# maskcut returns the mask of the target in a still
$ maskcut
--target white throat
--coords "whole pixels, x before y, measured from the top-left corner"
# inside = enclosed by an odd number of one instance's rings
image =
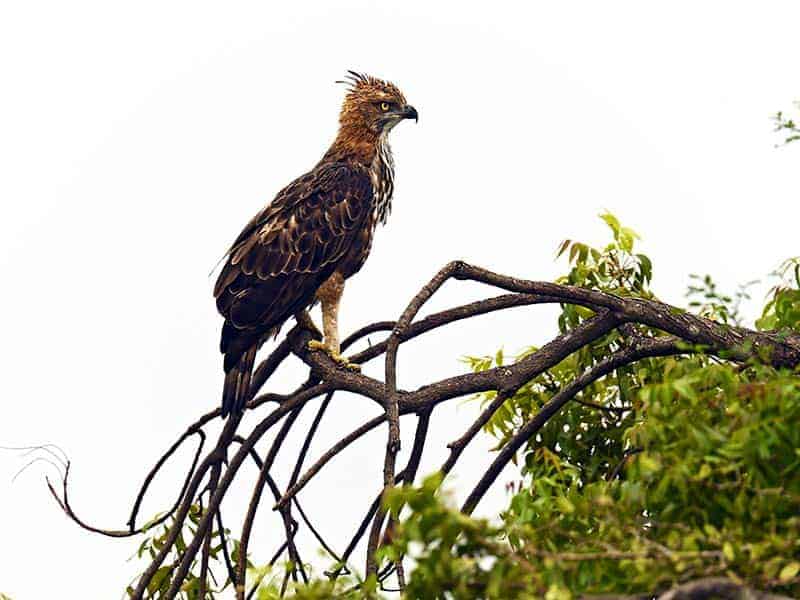
[[[380,136],[376,153],[370,168],[370,173],[373,187],[374,199],[374,208],[378,222],[385,224],[391,211],[391,201],[394,189],[394,163],[387,137],[387,131]]]

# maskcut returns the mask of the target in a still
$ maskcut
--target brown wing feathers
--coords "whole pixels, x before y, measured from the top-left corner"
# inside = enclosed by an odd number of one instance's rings
[[[242,409],[247,400],[247,390],[256,350],[261,342],[294,314],[312,303],[317,289],[343,263],[363,263],[363,258],[351,256],[354,252],[367,252],[356,241],[363,239],[364,227],[370,228],[371,185],[368,173],[362,169],[341,163],[320,165],[288,186],[248,224],[234,243],[215,286],[215,294],[218,310],[225,317],[220,346],[225,358],[226,379],[223,394],[223,414]]]

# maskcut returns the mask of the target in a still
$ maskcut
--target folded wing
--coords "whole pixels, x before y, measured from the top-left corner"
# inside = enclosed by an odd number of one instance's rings
[[[313,302],[316,291],[353,247],[354,242],[367,224],[371,207],[371,182],[367,172],[342,163],[333,163],[318,167],[295,181],[279,193],[275,200],[251,220],[234,243],[216,283],[214,292],[218,310],[225,318],[220,348],[225,355],[225,372],[229,371],[250,348],[266,336],[274,332],[292,315]]]

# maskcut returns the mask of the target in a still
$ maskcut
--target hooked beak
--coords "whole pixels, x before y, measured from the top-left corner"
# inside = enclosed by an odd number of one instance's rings
[[[398,113],[401,118],[406,119],[413,119],[418,123],[418,115],[417,111],[413,106],[409,105],[405,105],[399,113]]]

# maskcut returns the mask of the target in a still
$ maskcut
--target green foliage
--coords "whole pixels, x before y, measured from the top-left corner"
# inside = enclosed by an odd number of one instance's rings
[[[334,581],[313,577],[308,584],[289,583],[282,596],[283,584],[289,565],[279,569],[273,569],[266,567],[250,570],[248,574],[248,581],[255,582],[258,587],[255,597],[258,600],[279,600],[283,598],[290,598],[294,600],[327,600],[334,598],[345,600],[354,600],[378,598],[376,590],[377,586],[374,577],[366,582],[357,580],[348,576],[340,576]]]
[[[163,597],[169,588],[172,581],[174,569],[180,561],[180,555],[186,548],[186,540],[193,536],[203,515],[201,507],[196,504],[191,507],[171,553],[153,576],[144,595],[145,599],[157,600]],[[171,517],[159,525],[154,525],[161,516],[157,514],[144,528],[147,534],[137,550],[135,557],[149,563],[163,546],[175,519]],[[211,582],[207,589],[206,598],[213,598],[215,594],[228,588],[230,581],[223,571],[223,545],[219,531],[214,531],[209,555],[212,572]],[[182,600],[198,600],[200,596],[200,559],[194,561],[181,588],[179,596]],[[228,537],[230,533],[226,528],[226,548],[235,564],[239,557],[239,541],[231,541]],[[126,591],[128,596],[132,596],[134,591],[133,585],[129,585]],[[221,582],[218,586],[213,582]]]
[[[441,500],[437,491],[441,482],[440,476],[434,475],[426,479],[420,488],[401,487],[393,490],[387,501],[390,510],[396,512],[405,504],[411,509],[411,514],[403,523],[392,546],[382,550],[382,556],[392,560],[412,552],[417,562],[406,590],[406,598],[518,598],[517,590],[527,589],[527,574],[518,561],[510,559],[512,551],[504,541],[502,529],[484,521],[468,518]],[[423,549],[414,553],[414,547]]]
[[[785,136],[783,144],[788,144],[800,140],[800,123],[794,118],[782,112],[778,112],[773,118],[775,125],[775,131]],[[800,102],[795,103],[796,108],[800,109]]]
[[[577,401],[602,406],[605,410],[584,410],[584,405],[570,406],[551,419],[549,425],[527,444],[522,472],[523,476],[534,457],[527,451],[540,447],[558,451],[566,461],[583,471],[585,476],[594,478],[616,460],[624,448],[623,431],[632,424],[635,413],[631,409],[635,391],[651,382],[663,380],[663,360],[643,360],[632,367],[618,369],[613,376],[601,379],[587,387]],[[579,242],[567,241],[561,245],[559,255],[569,250],[570,271],[559,282],[627,296],[654,298],[648,286],[652,275],[652,263],[646,255],[634,253],[634,241],[639,238],[631,229],[621,226],[615,217],[606,213],[600,217],[610,226],[613,241],[600,250]],[[576,352],[551,369],[526,384],[494,414],[484,428],[497,439],[499,448],[556,393],[584,370],[628,343],[619,332],[614,331]],[[591,310],[573,305],[563,305],[558,321],[561,332],[570,330],[594,314]],[[476,372],[502,363],[502,354],[493,359],[487,357],[467,359]],[[482,396],[483,403],[488,403],[496,396],[492,391]],[[514,358],[518,359],[538,349],[532,346]]]
[[[720,292],[710,275],[701,276],[693,274],[689,276],[691,281],[687,291],[687,296],[690,300],[688,306],[698,315],[727,324],[741,326],[743,322],[743,317],[740,312],[741,302],[751,298],[747,290],[758,281],[753,281],[740,286],[732,296]]]
[[[409,598],[572,598],[582,594],[654,592],[686,580],[711,575],[731,576],[754,587],[800,595],[800,410],[800,377],[757,364],[738,366],[698,355],[644,360],[599,379],[559,413],[518,454],[520,478],[501,521],[497,524],[466,518],[439,496],[436,479],[428,479],[419,490],[397,489],[390,503],[395,508],[407,502],[412,514],[402,523],[393,551],[397,555],[408,553],[417,561],[408,586]],[[567,254],[571,270],[558,281],[634,297],[651,298],[652,263],[633,249],[637,236],[611,215],[601,216],[612,230],[613,242],[600,249],[569,240],[560,246],[559,255]],[[484,428],[503,446],[560,388],[604,357],[631,342],[624,335],[612,332],[525,385],[494,415]],[[764,329],[797,329],[800,315],[800,268],[795,260],[785,262],[777,274],[782,280],[771,292],[759,324]],[[688,309],[729,325],[741,322],[739,302],[748,295],[744,285],[733,295],[721,294],[711,277],[692,277]],[[558,320],[561,331],[572,329],[593,313],[565,305]],[[494,356],[467,359],[476,372],[504,363],[502,352]],[[641,327],[629,335],[654,336],[660,333]],[[480,398],[485,404],[496,396],[489,392]]]
[[[344,599],[377,598],[375,581],[360,581],[350,576],[340,576],[334,582],[314,576],[310,565],[304,565],[306,572],[312,574],[310,584],[295,583],[285,576],[292,570],[292,563],[287,563],[273,567],[268,566],[256,567],[248,557],[247,562],[248,585],[257,587],[254,599],[259,600],[277,600],[281,598],[292,598],[296,600],[327,600],[333,597]],[[203,513],[201,507],[195,503],[191,508],[172,552],[153,576],[144,597],[149,600],[158,600],[164,597],[172,581],[174,570],[180,561],[180,556],[186,548],[187,540],[193,537]],[[220,597],[222,593],[233,595],[231,583],[223,556],[223,541],[215,529],[209,555],[210,580],[204,600]],[[147,533],[134,557],[149,563],[163,546],[175,520],[171,517],[159,525],[155,525],[161,515],[156,515],[144,528]],[[200,600],[200,558],[193,562],[178,597],[182,600]],[[238,540],[231,538],[229,529],[225,529],[225,547],[233,565],[239,564],[240,556],[240,544]],[[132,584],[126,589],[128,596],[132,596],[134,591]],[[284,579],[289,579],[285,586]]]
[[[395,492],[412,508],[395,546],[395,553],[412,552],[417,563],[409,585],[409,598],[444,598],[446,589],[456,591],[453,597],[520,598],[571,598],[580,593],[639,593],[667,588],[679,581],[710,575],[729,575],[760,588],[776,588],[793,596],[800,592],[800,432],[800,381],[797,377],[764,373],[762,367],[753,367],[745,377],[729,365],[685,366],[677,367],[674,380],[647,386],[638,393],[641,415],[623,434],[629,449],[609,471],[593,478],[558,452],[543,446],[527,452],[525,483],[514,495],[499,527],[464,517],[435,494],[436,485],[428,480],[420,489]]]
[[[635,241],[640,237],[632,229],[622,226],[616,217],[609,213],[605,213],[599,216],[609,227],[612,233],[613,240],[602,249],[593,248],[586,244],[567,239],[559,246],[557,257],[567,254],[572,268],[568,274],[558,279],[558,283],[567,284],[601,290],[625,296],[633,294],[649,297],[647,287],[652,277],[652,263],[646,255],[634,253]]]
[[[778,283],[772,288],[761,318],[756,321],[756,326],[763,330],[774,330],[783,331],[787,330],[800,331],[800,257],[795,257],[784,262],[772,275],[778,279]]]

